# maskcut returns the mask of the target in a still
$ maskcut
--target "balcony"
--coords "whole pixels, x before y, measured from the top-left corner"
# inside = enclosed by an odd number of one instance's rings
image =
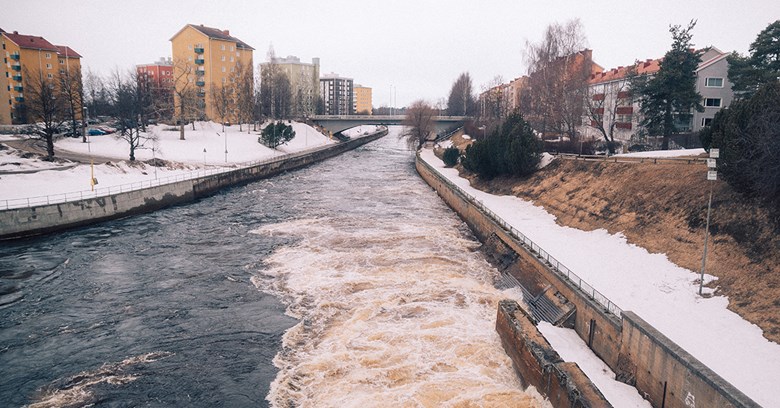
[[[631,106],[627,107],[617,107],[616,110],[616,114],[621,115],[626,115],[633,114],[633,107],[629,107]]]
[[[18,54],[10,54],[10,58],[13,60],[18,61],[20,60],[20,55]]]
[[[205,71],[203,70],[197,70],[195,71],[197,76],[201,76],[205,75]]]
[[[200,58],[196,58],[195,60],[195,64],[198,65],[203,65],[205,61],[203,60],[205,59]]]
[[[11,66],[12,70],[17,71],[21,71],[21,65],[17,64],[15,64]]]
[[[204,52],[204,48],[202,47],[195,47],[194,50],[195,53],[198,54],[203,54]]]
[[[615,126],[617,129],[622,129],[631,130],[632,128],[632,123],[628,122],[617,122],[616,121]]]
[[[206,93],[205,91],[201,90],[200,89],[197,93],[198,97],[205,97]]]
[[[17,103],[21,103],[24,102],[24,98],[20,96],[13,98],[15,99]]]
[[[23,90],[23,86],[15,86],[13,87],[14,91],[18,92],[22,92]]]
[[[206,86],[205,85],[205,81],[201,80],[197,81],[196,80],[196,85],[200,87]]]
[[[21,82],[22,80],[22,76],[20,75],[16,75],[12,76],[12,79],[16,81]]]

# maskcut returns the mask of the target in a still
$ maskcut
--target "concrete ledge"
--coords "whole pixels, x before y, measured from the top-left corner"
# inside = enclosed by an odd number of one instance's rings
[[[761,407],[759,405],[645,321],[632,312],[624,312],[620,361],[621,375],[635,383],[636,388],[645,394],[646,398],[656,406],[688,408],[692,406],[705,407]]]
[[[371,134],[333,145],[329,147],[291,157],[283,161],[268,163],[188,180],[133,191],[63,203],[5,210],[0,211],[0,240],[18,238],[49,233],[146,212],[154,211],[161,208],[190,202],[213,194],[224,188],[248,183],[284,172],[301,168],[333,157],[385,136],[387,131],[383,130]]]
[[[514,300],[504,300],[499,303],[496,327],[504,348],[512,361],[515,369],[525,386],[532,385],[549,400],[553,407],[580,407],[584,408],[595,407],[612,407],[597,388],[575,363],[564,362],[537,328],[535,322]]]

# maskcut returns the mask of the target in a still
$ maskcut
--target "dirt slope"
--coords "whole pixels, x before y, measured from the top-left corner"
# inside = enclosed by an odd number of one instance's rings
[[[703,164],[606,163],[557,160],[528,179],[496,179],[489,181],[475,180],[466,174],[478,188],[495,193],[516,195],[533,201],[558,217],[558,223],[585,230],[604,228],[611,233],[623,232],[628,241],[655,253],[666,253],[675,264],[694,271],[700,272],[709,185],[704,181],[706,169]],[[717,276],[718,293],[730,297],[729,308],[762,328],[767,339],[780,343],[780,240],[766,210],[741,198],[724,182],[716,181],[714,190],[711,226],[710,251],[707,262],[707,273]]]

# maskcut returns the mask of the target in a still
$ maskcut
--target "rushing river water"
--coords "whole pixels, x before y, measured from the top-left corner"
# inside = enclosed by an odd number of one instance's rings
[[[350,407],[399,406],[541,406],[539,399],[523,393],[494,329],[497,301],[519,293],[495,290],[493,283],[497,271],[485,261],[468,229],[414,171],[413,156],[392,132],[389,136],[341,156],[308,168],[226,191],[195,203],[59,234],[0,246],[0,406],[254,406]]]

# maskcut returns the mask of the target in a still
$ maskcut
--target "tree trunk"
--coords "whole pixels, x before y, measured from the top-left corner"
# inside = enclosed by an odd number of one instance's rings
[[[48,161],[53,159],[55,154],[54,153],[53,134],[48,134],[45,139],[46,140],[47,150],[47,157]]]
[[[183,121],[180,121],[180,140],[185,140],[184,124]]]

